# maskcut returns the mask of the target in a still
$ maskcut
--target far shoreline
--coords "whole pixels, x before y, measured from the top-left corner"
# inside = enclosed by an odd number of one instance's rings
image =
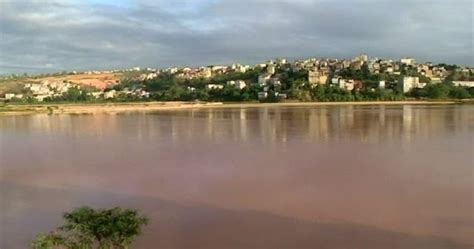
[[[339,102],[287,102],[271,103],[249,102],[193,102],[173,101],[151,102],[124,102],[102,103],[57,103],[23,104],[6,104],[0,107],[0,116],[13,115],[19,115],[38,114],[42,113],[49,114],[83,114],[106,113],[141,112],[175,110],[215,108],[247,108],[270,107],[287,107],[310,106],[327,106],[350,105],[440,105],[470,103],[474,103],[469,101],[460,101],[448,100],[438,101],[416,100],[408,100],[404,101],[361,101]]]

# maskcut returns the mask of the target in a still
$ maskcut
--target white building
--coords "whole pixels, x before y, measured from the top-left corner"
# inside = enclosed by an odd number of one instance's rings
[[[267,84],[267,83],[270,79],[272,75],[268,73],[265,73],[258,76],[258,85],[263,86]]]
[[[368,59],[368,55],[364,54],[360,54],[362,55],[357,56],[352,59],[352,61],[356,61],[367,62],[369,58]]]
[[[379,81],[378,88],[381,89],[385,89],[386,85],[386,83],[383,79],[382,81]]]
[[[227,66],[215,65],[217,66],[212,66],[211,70],[213,71],[226,70],[227,68]]]
[[[103,94],[103,93],[98,91],[96,92],[92,92],[87,95],[89,95],[95,98],[96,99],[100,98]]]
[[[426,83],[420,83],[418,77],[404,77],[401,81],[402,88],[404,93],[406,93],[413,89],[414,88],[422,88],[426,86]]]
[[[232,69],[237,72],[244,73],[251,67],[248,65],[234,64],[231,66],[231,70]]]
[[[164,71],[166,71],[170,73],[171,74],[176,74],[174,73],[178,72],[178,68],[174,67],[175,68],[169,68]]]
[[[215,84],[207,84],[206,87],[206,89],[210,90],[215,89],[223,89],[224,87],[223,85]]]
[[[331,79],[331,84],[338,85],[339,84],[339,80],[342,78],[339,77],[335,77]]]
[[[141,81],[150,80],[155,78],[159,76],[158,75],[157,73],[150,73],[146,74],[143,74],[139,76],[139,80]]]
[[[235,88],[240,89],[240,90],[246,87],[246,82],[242,80],[239,80],[235,81]]]
[[[276,61],[277,63],[281,65],[282,64],[286,64],[287,62],[287,60],[283,58],[278,58]]]
[[[15,96],[16,95],[12,93],[9,93],[5,94],[5,100],[10,100],[14,98]]]
[[[453,81],[453,83],[455,86],[470,87],[474,87],[474,81]]]
[[[351,79],[348,80],[344,79],[340,79],[339,82],[339,88],[344,89],[350,91],[352,91],[354,88],[355,81]]]
[[[414,58],[410,58],[407,57],[403,58],[400,60],[401,64],[410,65],[415,65],[416,63],[415,59]]]
[[[234,80],[230,81],[228,81],[227,84],[228,85],[234,86],[235,88],[240,90],[246,87],[246,85],[245,81],[241,80],[232,81]]]
[[[276,69],[276,65],[274,64],[271,64],[267,65],[267,73],[271,74],[275,74]]]
[[[115,90],[111,90],[107,92],[104,92],[104,98],[106,99],[110,99],[115,98],[116,94],[116,91]]]
[[[212,72],[211,68],[207,67],[203,69],[202,72],[202,77],[206,78],[210,78],[212,76]]]
[[[44,100],[45,99],[51,96],[49,95],[38,95],[33,97],[39,102],[43,102]]]

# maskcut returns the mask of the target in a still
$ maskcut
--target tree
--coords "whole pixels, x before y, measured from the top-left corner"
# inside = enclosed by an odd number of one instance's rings
[[[450,89],[449,85],[440,83],[442,84],[433,84],[426,86],[426,93],[428,98],[435,99],[446,99],[448,96]]]
[[[78,249],[89,249],[93,248],[102,249],[127,249],[130,245],[142,231],[142,227],[148,223],[148,219],[134,210],[118,208],[106,209],[93,209],[89,207],[82,207],[75,209],[69,213],[65,213],[62,217],[66,220],[66,224],[47,234],[40,234],[32,243],[33,249],[51,249],[55,248]]]
[[[471,95],[467,89],[463,87],[454,87],[454,86],[450,89],[449,93],[449,97],[451,98],[462,99],[466,99],[471,98]]]
[[[367,63],[364,63],[361,68],[362,78],[365,79],[369,79],[371,74],[370,75],[370,71]]]
[[[60,99],[68,101],[83,101],[87,100],[87,93],[79,88],[77,87],[70,87],[67,92],[63,94],[63,95]]]
[[[320,101],[327,101],[327,97],[326,90],[328,88],[324,85],[317,85],[317,86],[311,89],[311,95],[313,100]]]

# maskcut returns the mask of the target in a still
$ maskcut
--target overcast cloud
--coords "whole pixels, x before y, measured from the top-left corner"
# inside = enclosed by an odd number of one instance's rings
[[[241,0],[162,1],[142,0],[44,0],[40,1],[2,0],[0,4],[0,73],[124,68],[134,66],[149,67],[188,66],[218,64],[227,64],[235,62],[254,63],[277,57],[297,58],[316,57],[348,58],[363,53],[383,58],[397,58],[411,55],[420,61],[444,62],[474,66],[473,45],[473,0],[434,1],[422,0],[295,0]]]

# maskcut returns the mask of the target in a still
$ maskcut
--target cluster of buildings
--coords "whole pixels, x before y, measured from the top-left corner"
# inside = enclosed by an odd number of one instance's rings
[[[69,90],[73,88],[81,90],[81,86],[76,84],[72,84],[68,82],[62,82],[54,81],[44,80],[38,83],[28,83],[24,85],[22,93],[6,93],[4,99],[8,101],[16,100],[20,100],[28,98],[32,98],[39,102],[43,102],[46,99],[52,99],[59,98],[65,95]],[[119,97],[119,96],[130,97],[145,99],[150,97],[150,93],[140,88],[132,89],[125,88],[120,91],[114,90],[110,90],[87,92],[87,95],[94,99],[113,99]]]
[[[18,94],[12,93],[5,93],[5,100],[12,100],[16,99],[20,100],[28,96],[33,98],[40,102],[47,98],[53,98],[61,96],[65,93],[69,91],[70,88],[75,87],[80,88],[79,86],[75,86],[70,83],[64,82],[53,82],[48,80],[44,80],[39,83],[29,83],[24,85],[23,93]]]
[[[430,62],[424,63],[417,63],[414,58],[403,58],[398,61],[372,58],[366,55],[362,55],[349,59],[319,59],[313,58],[302,60],[297,60],[291,63],[284,59],[271,60],[266,63],[254,65],[264,69],[258,77],[257,82],[250,83],[262,87],[263,91],[259,96],[266,96],[268,87],[273,87],[277,89],[281,84],[281,72],[290,71],[294,72],[307,71],[307,83],[312,86],[330,84],[349,91],[363,89],[363,81],[344,77],[342,72],[349,70],[356,71],[360,70],[372,74],[404,75],[401,77],[391,77],[401,79],[394,81],[390,81],[382,80],[378,82],[378,89],[392,88],[398,86],[405,94],[415,88],[423,88],[428,84],[420,82],[420,77],[423,76],[429,79],[432,84],[440,83],[451,73],[445,67],[436,65]],[[472,82],[466,81],[452,82],[459,86],[474,86]],[[460,68],[459,70],[464,73],[472,72],[473,68]],[[218,86],[212,86],[212,88],[218,88]],[[419,77],[409,75],[418,75]]]
[[[256,68],[261,68],[262,72],[258,77],[257,82],[248,82],[241,80],[230,81],[219,84],[208,84],[205,89],[223,89],[225,84],[234,86],[238,89],[242,89],[250,85],[257,85],[263,90],[260,96],[264,96],[268,89],[278,89],[281,85],[281,74],[284,72],[298,72],[302,71],[307,72],[307,83],[312,86],[330,84],[349,91],[362,89],[363,85],[362,81],[355,79],[343,77],[341,72],[348,70],[365,70],[372,74],[405,75],[395,82],[383,80],[378,83],[378,88],[383,89],[399,86],[402,91],[406,93],[410,91],[414,88],[422,88],[426,86],[426,83],[421,83],[419,77],[408,75],[419,75],[429,78],[431,83],[441,83],[451,72],[442,66],[436,65],[430,62],[424,63],[418,63],[414,58],[406,57],[399,60],[372,58],[365,54],[363,54],[350,59],[336,59],[332,58],[322,59],[312,58],[300,60],[296,60],[291,62],[283,58],[272,60],[252,66],[239,64],[233,64],[229,66],[216,65],[212,66],[192,68],[187,67],[181,68],[175,67],[163,69],[155,69],[147,68],[145,73],[142,74],[137,78],[142,81],[149,80],[157,77],[161,73],[167,73],[182,79],[189,79],[202,78],[207,79],[218,75],[235,72],[245,73],[247,71]],[[472,86],[472,83],[462,81],[454,84],[464,86]],[[471,68],[459,68],[464,73],[474,70]],[[140,71],[140,68],[132,68],[127,71]]]
[[[164,73],[171,74],[178,78],[183,79],[192,79],[201,78],[208,79],[214,76],[227,73],[234,72],[244,73],[253,67],[248,65],[234,64],[230,66],[213,66],[193,68],[185,67],[183,68],[173,67],[159,70],[159,69],[146,68],[146,72],[138,76],[137,80],[141,81],[150,80],[154,78],[158,77],[159,74]],[[137,67],[138,71],[141,70]]]
[[[164,72],[175,74],[176,77],[184,79],[189,79],[202,78],[207,79],[217,75],[224,74],[232,72],[237,72],[244,73],[251,68],[249,65],[234,64],[231,66],[219,66],[221,65],[214,66],[191,68],[187,67],[183,68],[169,68],[164,70]]]
[[[119,97],[134,98],[143,99],[147,99],[150,97],[150,93],[140,88],[133,89],[125,88],[124,89],[119,91],[112,89],[113,90],[103,91],[99,91],[88,93],[88,94],[96,99],[114,99]]]
[[[369,73],[373,74],[384,73],[400,75],[402,68],[409,67],[419,73],[428,77],[432,77],[434,81],[441,82],[441,78],[446,76],[446,70],[442,68],[438,68],[428,63],[428,67],[424,64],[416,64],[415,60],[411,58],[404,58],[397,62],[390,60],[382,60],[375,58],[371,59],[366,55],[361,55],[349,60],[327,59],[320,59],[312,58],[304,60],[298,60],[290,62],[285,59],[278,59],[255,65],[255,67],[263,69],[256,82],[248,82],[240,81],[239,85],[232,82],[227,82],[228,85],[236,85],[237,89],[242,89],[249,85],[256,85],[260,87],[262,91],[258,94],[260,98],[267,98],[270,93],[270,88],[276,96],[285,97],[285,95],[277,92],[282,84],[282,74],[286,72],[307,72],[307,83],[311,86],[324,85],[329,84],[350,91],[355,90],[359,90],[363,88],[363,81],[349,78],[345,78],[340,75],[343,70],[362,70],[365,65]],[[383,89],[396,85],[400,85],[405,93],[414,88],[426,86],[416,77],[406,77],[399,82],[395,82],[379,81],[378,88]],[[254,69],[250,66],[240,67],[234,65],[231,67],[219,67],[217,73],[223,73],[239,68]],[[225,86],[221,84],[210,84],[205,88],[210,89],[221,89]],[[188,72],[202,72],[203,68],[199,68]],[[208,69],[211,73],[215,72],[214,67]],[[194,74],[194,77],[199,77],[200,74]]]
[[[399,77],[387,77],[393,80],[382,80],[378,82],[377,88],[382,89],[399,87],[405,94],[415,88],[422,88],[426,86],[426,78],[432,83],[439,83],[452,73],[443,64],[419,63],[413,58],[406,57],[396,61],[374,58],[363,54],[350,59],[321,59],[313,58],[297,60],[291,62],[283,58],[272,60],[252,66],[239,64],[233,64],[229,66],[222,66],[218,65],[193,68],[186,67],[182,68],[174,67],[160,69],[146,68],[145,70],[135,67],[123,70],[97,71],[82,72],[86,74],[98,74],[124,72],[135,72],[139,74],[133,79],[141,81],[151,80],[163,73],[169,74],[181,79],[192,79],[201,78],[208,79],[215,76],[230,73],[244,73],[259,67],[260,74],[252,82],[241,79],[206,85],[206,89],[211,90],[222,89],[226,86],[232,86],[236,89],[241,90],[251,85],[258,86],[260,90],[258,94],[259,98],[268,98],[270,93],[281,98],[286,98],[285,94],[280,93],[283,77],[289,73],[302,73],[307,76],[305,83],[312,87],[327,84],[350,91],[363,89],[364,85],[362,81],[347,76],[348,72],[362,72],[368,74],[404,75]],[[23,94],[5,93],[5,100],[20,99],[27,97],[32,97],[39,101],[49,98],[53,98],[61,96],[73,87],[77,88],[81,86],[65,82],[54,82],[46,80],[37,83],[25,84]],[[140,98],[148,98],[150,94],[141,88],[131,89],[126,89],[119,91],[114,90],[90,92],[89,95],[95,98],[111,99],[120,96],[130,96]],[[452,81],[455,86],[474,87],[474,81]],[[473,74],[474,68],[458,67],[456,70],[464,74]],[[425,79],[422,84],[420,77]],[[68,74],[78,74],[73,71]],[[188,90],[195,90],[192,86]]]
[[[243,80],[231,80],[226,82],[226,85],[231,86],[232,86],[236,89],[241,90],[247,86],[247,83]],[[224,85],[220,84],[207,84],[206,87],[207,90],[222,89],[224,88]],[[196,90],[191,88],[190,90]]]
[[[453,83],[455,86],[466,87],[474,87],[474,81],[453,81]]]
[[[138,78],[139,81],[142,81],[151,80],[157,77],[158,77],[159,73],[157,72],[150,72],[152,73],[147,73],[141,74]]]
[[[363,82],[360,80],[342,77],[344,70],[365,70],[372,74],[376,74],[385,73],[391,75],[405,75],[414,74],[426,76],[433,83],[439,83],[450,74],[444,67],[436,66],[431,63],[417,63],[415,59],[411,58],[403,58],[398,61],[370,58],[366,55],[362,55],[349,59],[340,60],[338,59],[319,59],[313,58],[302,60],[297,60],[291,63],[284,59],[271,60],[266,63],[254,65],[263,69],[256,82],[243,82],[237,85],[240,90],[249,84],[258,85],[262,90],[259,94],[260,97],[265,98],[269,95],[269,89],[277,89],[281,84],[281,72],[294,72],[307,71],[307,83],[312,86],[331,84],[332,85],[349,91],[363,89]],[[384,80],[378,82],[378,89],[384,89],[399,86],[405,94],[415,88],[422,88],[426,86],[426,83],[421,83],[419,77],[413,76],[406,76],[395,82],[391,82]],[[208,72],[223,73],[240,68],[234,65],[231,67],[219,67],[217,72],[214,67],[207,68]],[[204,68],[194,70],[188,69],[183,69],[183,72],[194,72],[193,77],[201,77]],[[225,86],[217,84],[209,84],[206,89],[221,89]],[[178,73],[180,77],[188,74]],[[251,69],[250,65],[242,68]],[[280,95],[276,90],[274,95]],[[227,84],[235,84],[229,81]]]
[[[382,80],[378,82],[377,88],[382,89],[393,88],[397,86],[405,93],[409,92],[415,88],[423,88],[428,84],[420,82],[420,77],[409,75],[416,75],[423,76],[429,79],[431,83],[440,83],[451,73],[445,67],[434,64],[430,62],[424,63],[419,63],[413,58],[406,57],[399,60],[372,58],[367,55],[363,54],[350,59],[331,59],[333,58],[322,59],[312,58],[300,60],[296,60],[291,62],[283,58],[272,60],[252,66],[248,65],[234,64],[230,66],[212,66],[193,68],[186,67],[182,68],[172,67],[174,68],[156,69],[147,68],[147,72],[139,76],[139,80],[143,81],[155,78],[161,73],[167,73],[182,79],[189,79],[202,78],[207,79],[218,75],[235,72],[245,73],[249,70],[256,68],[262,69],[255,83],[242,80],[234,80],[217,84],[210,84],[206,85],[206,89],[210,90],[223,89],[225,85],[230,85],[240,90],[248,86],[253,85],[259,86],[261,90],[258,94],[260,98],[267,98],[271,89],[275,96],[285,97],[285,95],[278,92],[282,83],[282,73],[287,72],[307,72],[307,83],[312,86],[331,84],[333,86],[350,91],[362,89],[364,86],[362,81],[356,79],[344,77],[342,72],[349,70],[355,71],[359,70],[366,71],[371,74],[403,75],[403,77],[391,77],[400,79],[396,81]],[[474,87],[474,82],[464,81],[455,81],[454,85]],[[467,73],[472,72],[473,68],[459,68],[462,72]],[[140,70],[138,67],[129,70]],[[195,90],[192,86],[188,90]]]
[[[108,74],[112,73],[129,72],[136,72],[141,71],[141,68],[139,67],[131,67],[133,68],[124,69],[120,70],[120,69],[109,70],[97,71],[99,70],[87,71],[83,72],[83,74],[91,75],[94,74]],[[72,74],[77,74],[77,72],[76,71],[72,71]]]

